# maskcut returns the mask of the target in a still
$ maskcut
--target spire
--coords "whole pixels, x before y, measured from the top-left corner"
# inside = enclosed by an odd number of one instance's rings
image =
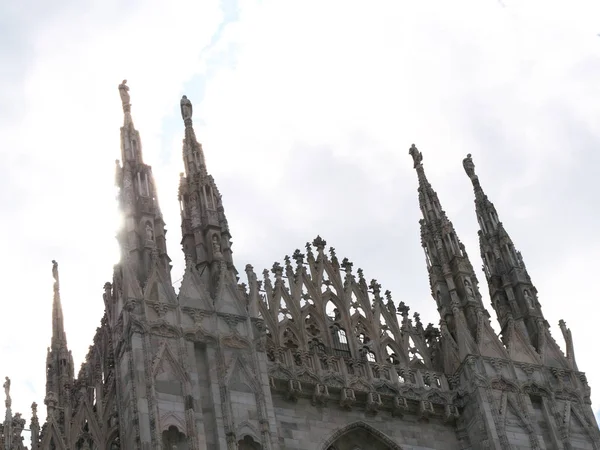
[[[425,251],[432,295],[436,301],[444,329],[446,327],[456,341],[464,340],[463,354],[476,351],[470,345],[480,338],[477,334],[483,321],[487,322],[489,315],[485,309],[479,292],[477,279],[463,244],[459,240],[453,225],[442,208],[437,194],[429,182],[424,171],[422,154],[413,143],[409,151],[413,159],[418,179],[419,204],[423,218],[420,220],[422,245]],[[458,342],[460,348],[462,343]]]
[[[184,94],[180,103],[181,112],[185,127],[185,137],[183,143],[183,159],[187,176],[200,173],[206,177],[207,173],[206,164],[202,147],[197,141],[193,127],[192,118],[193,108],[190,100]]]
[[[59,406],[64,408],[69,401],[69,386],[72,384],[74,376],[74,367],[72,355],[68,348],[65,330],[60,294],[58,264],[54,259],[52,262],[52,274],[54,279],[53,294],[52,323],[52,332],[51,345],[48,349],[47,357],[46,384],[46,395],[56,398]]]
[[[121,129],[121,136],[122,158],[123,161],[137,161],[142,162],[141,140],[138,132],[134,126],[131,114],[131,105],[130,101],[129,88],[127,85],[127,80],[123,80],[119,86],[119,90],[124,114],[124,123]]]
[[[67,345],[66,335],[64,329],[64,319],[61,302],[60,293],[60,289],[58,267],[58,263],[54,260],[52,260],[52,274],[54,279],[53,294],[52,319],[52,348],[59,348]]]
[[[184,95],[181,100],[181,112],[185,127],[185,133],[183,143],[183,158],[186,172],[180,174],[179,198],[182,222],[182,247],[187,261],[192,261],[196,268],[210,267],[210,271],[202,271],[205,277],[210,272],[210,279],[205,280],[206,285],[210,287],[210,292],[214,299],[223,283],[222,275],[228,271],[231,275],[230,280],[235,280],[237,272],[233,264],[231,246],[231,236],[224,210],[221,196],[212,176],[208,174],[203,150],[201,144],[197,140],[193,127],[192,118],[192,105],[189,99]]]
[[[118,86],[124,114],[124,123],[121,129],[121,151],[122,165],[117,159],[116,164],[116,184],[119,189],[118,197],[120,210],[124,217],[123,226],[118,235],[122,258],[132,263],[132,269],[142,284],[146,282],[156,262],[163,272],[163,278],[170,282],[170,259],[167,253],[165,224],[158,202],[156,186],[151,167],[143,162],[141,141],[139,132],[135,129],[131,115],[131,107],[129,89],[125,80]]]
[[[483,267],[488,283],[493,307],[496,311],[501,328],[504,332],[512,320],[525,325],[527,337],[532,345],[538,349],[544,341],[548,326],[543,316],[540,305],[537,299],[537,290],[533,284],[523,261],[521,254],[516,250],[512,240],[499,220],[496,209],[482,189],[471,155],[470,153],[463,161],[463,166],[472,183],[475,195],[475,203],[477,218],[480,227],[479,236],[481,255],[484,263]]]

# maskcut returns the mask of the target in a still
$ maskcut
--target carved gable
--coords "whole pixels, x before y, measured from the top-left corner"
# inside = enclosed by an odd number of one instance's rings
[[[205,282],[199,272],[189,264],[185,271],[182,281],[179,293],[179,304],[184,307],[186,306],[210,311],[214,310],[213,302]]]

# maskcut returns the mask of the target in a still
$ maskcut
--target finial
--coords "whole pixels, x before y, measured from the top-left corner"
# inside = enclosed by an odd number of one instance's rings
[[[409,150],[409,154],[413,157],[414,164],[414,168],[416,168],[422,164],[422,158],[423,160],[422,154],[413,143]]]
[[[474,179],[472,178],[476,177],[475,172],[475,166],[472,160],[471,155],[472,154],[467,154],[466,158],[463,159],[463,166],[465,171],[469,177],[469,178]]]
[[[186,95],[183,95],[180,104],[182,117],[186,126],[191,126],[191,122],[193,111],[192,103],[191,102],[187,97]]]
[[[129,88],[126,83],[127,83],[127,80],[123,80],[119,87],[118,87],[122,103],[124,113],[125,112],[130,112],[130,105],[131,107],[130,101]]]

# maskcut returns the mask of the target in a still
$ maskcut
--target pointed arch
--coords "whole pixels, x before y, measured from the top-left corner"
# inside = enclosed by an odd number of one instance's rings
[[[44,438],[41,443],[40,448],[48,449],[52,448],[51,444],[54,443],[54,448],[57,450],[67,450],[66,446],[61,436],[61,433],[56,423],[55,419],[52,418],[47,422],[48,426]]]
[[[236,433],[236,437],[237,435],[241,441],[247,436],[251,437],[255,442],[260,442],[259,438],[260,434],[256,428],[248,421],[243,421],[237,426]]]
[[[403,450],[402,447],[382,432],[367,424],[361,421],[357,421],[335,431],[328,439],[324,441],[320,447],[321,450],[327,450],[332,447],[336,449],[335,445],[340,439],[354,432],[361,432],[366,434],[373,438],[377,441],[382,444],[381,448],[387,450]],[[342,450],[346,449],[338,449]]]
[[[153,363],[152,372],[153,377],[156,377],[159,367],[163,362],[169,362],[176,373],[181,382],[185,383],[187,386],[190,381],[188,374],[186,373],[178,362],[170,347],[165,340],[160,345],[159,349]]]
[[[157,264],[152,264],[152,266],[148,280],[143,290],[143,298],[148,301],[155,302],[159,302],[171,304],[177,304],[177,296],[170,282],[163,276],[162,271]]]
[[[160,421],[160,432],[168,431],[172,427],[178,428],[178,431],[184,435],[187,435],[185,423],[185,419],[178,414],[172,411],[170,411],[161,416]]]
[[[102,433],[95,414],[89,404],[87,399],[84,395],[78,409],[74,415],[71,430],[71,441],[75,442],[81,433],[85,423],[89,424],[87,433],[91,436],[94,442],[101,442],[100,438]]]
[[[225,376],[225,384],[229,386],[232,381],[233,383],[234,374],[241,372],[244,376],[245,380],[249,385],[248,387],[255,393],[260,392],[261,387],[256,378],[255,374],[248,368],[247,364],[241,356],[235,356],[229,365],[229,368]]]

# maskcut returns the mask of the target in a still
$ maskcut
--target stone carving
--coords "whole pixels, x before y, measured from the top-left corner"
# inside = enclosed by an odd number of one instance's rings
[[[181,111],[182,117],[184,121],[193,119],[192,118],[192,116],[193,110],[191,101],[188,99],[186,95],[183,95],[183,96],[180,103],[181,107]]]
[[[472,160],[471,154],[467,154],[467,157],[463,159],[463,166],[465,171],[469,177],[469,178],[473,178],[475,175],[475,166]]]
[[[150,223],[146,223],[145,228],[146,239],[149,241],[154,241],[154,232],[152,227]]]
[[[119,93],[121,98],[122,104],[124,108],[130,105],[130,99],[129,88],[127,85],[127,80],[123,80],[121,84],[119,84]]]
[[[465,279],[464,281],[465,291],[468,297],[473,297],[474,295],[474,293],[471,284],[469,280]]]
[[[10,392],[11,381],[9,377],[5,377],[5,381],[3,385],[5,392],[5,404],[7,409],[11,407],[12,399],[11,401]]]
[[[535,308],[534,300],[529,291],[530,290],[525,289],[523,292],[524,298],[527,304],[528,308],[533,309]]]
[[[324,384],[316,384],[315,389],[312,400],[313,404],[322,406],[326,405],[329,398],[329,394],[328,387]]]
[[[288,385],[288,389],[287,396],[288,400],[295,401],[297,400],[300,395],[302,391],[302,387],[300,382],[297,380],[289,380]]]
[[[413,143],[409,150],[409,154],[412,156],[414,163],[414,168],[416,168],[422,164],[423,157],[421,152],[419,151],[415,145]]]
[[[355,402],[356,402],[356,398],[353,389],[347,388],[343,388],[340,403],[341,407],[347,409],[351,409]]]
[[[367,397],[367,401],[366,410],[368,413],[375,414],[377,413],[382,405],[382,402],[380,394],[376,392],[370,392]]]
[[[242,349],[247,348],[249,347],[247,342],[241,338],[237,334],[233,334],[233,335],[223,338],[222,342],[224,346],[232,348]]]
[[[213,257],[217,258],[222,257],[221,249],[221,245],[219,241],[219,237],[217,234],[213,234],[212,237],[212,245]]]

